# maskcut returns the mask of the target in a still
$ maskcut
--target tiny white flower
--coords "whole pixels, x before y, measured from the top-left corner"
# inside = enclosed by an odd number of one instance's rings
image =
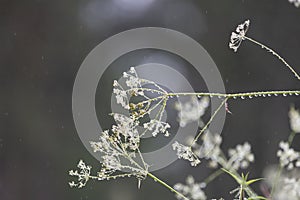
[[[269,186],[275,185],[274,184],[275,180],[276,182],[276,187],[272,194],[272,199],[277,200],[286,200],[284,199],[291,200],[299,200],[300,198],[300,184],[299,171],[297,170],[289,172],[281,173],[280,177],[278,174],[277,167],[269,167],[265,172],[265,174],[266,180]]]
[[[129,72],[133,74],[136,74],[136,71],[134,67],[130,67]]]
[[[210,160],[209,162],[209,166],[212,168],[216,168],[218,165],[218,163],[222,162],[221,150],[220,146],[222,141],[222,139],[220,135],[218,134],[213,134],[208,131],[206,131],[201,138],[203,142],[201,145],[199,145],[195,143],[193,147],[195,148],[195,154],[200,158],[204,158]]]
[[[121,164],[119,159],[112,154],[108,155],[105,155],[102,157],[104,166],[106,166],[108,168],[116,170],[120,170],[121,168]]]
[[[113,85],[115,87],[119,86],[118,85],[118,84],[117,80],[114,80]]]
[[[199,158],[194,154],[191,148],[191,147],[186,146],[181,144],[176,141],[172,144],[173,150],[177,151],[177,155],[180,160],[181,159],[188,160],[190,162],[191,166],[196,166],[201,163],[200,162]]]
[[[234,52],[236,52],[239,47],[240,46],[242,41],[245,40],[245,36],[249,28],[250,22],[250,20],[246,20],[245,22],[237,26],[236,31],[237,32],[232,32],[231,35],[229,45],[230,48],[233,49]]]
[[[178,183],[174,185],[174,189],[178,190],[180,192],[191,200],[206,200],[207,198],[203,190],[206,186],[206,184],[204,183],[196,183],[193,177],[194,176],[188,176],[186,179],[186,185],[181,183]],[[183,198],[177,195],[176,194],[177,199],[181,200]]]
[[[300,115],[299,111],[294,108],[294,107],[293,105],[290,109],[289,113],[290,123],[291,128],[293,132],[298,133],[300,133]]]
[[[300,0],[289,0],[290,3],[294,3],[295,7],[300,7]]]
[[[77,183],[73,182],[75,181],[69,182],[69,186],[72,187],[76,187],[81,188],[85,186],[88,181],[90,177],[91,169],[92,167],[87,165],[81,160],[80,160],[77,166],[78,167],[80,171],[76,170],[75,171],[71,170],[69,171],[69,175],[72,176],[76,176],[78,177],[78,181]]]
[[[167,138],[170,134],[167,129],[171,128],[169,127],[171,126],[167,123],[162,121],[156,120],[155,119],[143,124],[144,128],[149,129],[147,130],[151,131],[153,136],[156,137],[158,133],[161,133],[164,134]]]
[[[254,156],[251,152],[251,145],[247,142],[246,142],[242,145],[237,145],[235,149],[229,149],[228,152],[230,158],[228,162],[228,165],[234,169],[236,169],[236,170],[240,168],[244,169],[248,167],[250,162],[254,162]]]
[[[276,191],[274,195],[274,199],[282,199],[295,200],[299,200],[300,198],[300,179],[294,178],[290,178],[284,177],[286,178],[281,178],[283,179],[281,185],[280,190]]]
[[[122,90],[123,89],[114,88],[113,91],[114,95],[115,93],[115,97],[118,105],[119,103],[123,108],[128,109],[129,109],[128,101],[129,103],[128,97],[126,91]]]
[[[140,141],[140,137],[138,132],[137,127],[139,123],[131,118],[121,114],[114,113],[113,116],[116,122],[116,125],[113,125],[112,128],[112,132],[118,137],[120,137],[120,135],[124,136],[125,140],[125,147],[129,147],[131,150],[135,150],[138,149]]]
[[[197,97],[193,96],[192,98],[191,96],[191,100],[185,103],[181,103],[177,102],[175,106],[175,108],[179,111],[178,116],[179,122],[181,127],[183,127],[192,122],[195,121],[199,120],[201,116],[203,116],[206,110],[209,105],[209,98],[207,97],[202,97],[199,101]]]
[[[123,76],[124,78],[128,78],[128,76],[129,76],[127,72],[123,72]]]
[[[126,85],[131,88],[135,88],[139,87],[141,83],[139,78],[131,76],[126,80]]]
[[[298,160],[295,165],[296,167],[300,168],[300,160]]]
[[[290,145],[286,142],[281,141],[279,144],[280,149],[277,152],[277,156],[279,157],[280,163],[282,167],[286,167],[288,171],[289,170],[292,170],[295,166],[297,167],[299,166],[300,158],[300,153],[295,151],[294,149],[290,148]]]

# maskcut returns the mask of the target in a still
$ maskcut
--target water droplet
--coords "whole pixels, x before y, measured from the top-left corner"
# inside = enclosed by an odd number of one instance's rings
[[[300,95],[298,94],[300,93],[295,93],[296,96]]]
[[[258,97],[258,95],[256,94],[253,96]]]
[[[273,95],[269,94],[267,95],[270,97]]]
[[[237,99],[236,95],[235,97],[234,95],[233,99]]]
[[[283,96],[286,97],[288,95],[284,93]]]
[[[252,99],[254,97],[250,95],[249,98]]]
[[[274,96],[278,96],[278,94],[274,94]]]
[[[241,99],[245,99],[245,97],[243,96],[241,96]]]
[[[266,95],[264,94],[261,96],[266,97]]]

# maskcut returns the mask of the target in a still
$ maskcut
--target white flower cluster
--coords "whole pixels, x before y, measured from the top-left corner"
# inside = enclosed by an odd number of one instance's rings
[[[163,113],[166,105],[165,105],[169,97],[167,92],[162,88],[154,82],[145,79],[139,78],[137,73],[134,67],[131,67],[129,71],[123,73],[123,80],[121,80],[122,84],[115,80],[113,84],[114,88],[113,89],[113,93],[116,99],[117,104],[119,104],[125,109],[129,111],[131,116],[136,120],[141,118],[153,111],[159,106],[161,106],[161,109],[157,115],[159,119],[156,119],[149,124],[149,128],[157,129],[168,129],[168,124],[161,122],[162,113]],[[157,131],[152,134],[157,135]],[[165,134],[169,134],[165,131],[164,132]],[[133,103],[137,101],[137,103]],[[125,83],[122,82],[125,81]]]
[[[297,110],[292,106],[289,112],[289,113],[290,122],[291,130],[296,133],[300,133],[300,114],[298,110]]]
[[[233,49],[234,52],[236,52],[239,47],[240,46],[242,41],[245,40],[245,36],[249,28],[250,22],[250,20],[246,20],[245,22],[237,26],[236,31],[237,32],[232,32],[231,35],[229,44],[229,48]]]
[[[221,150],[220,146],[222,142],[222,137],[218,134],[213,134],[208,131],[201,137],[201,138],[203,142],[202,145],[195,144],[193,147],[195,148],[195,154],[200,158],[210,159],[209,160],[209,166],[213,168],[216,168],[218,165],[218,163],[222,162],[222,157],[220,156],[221,152]]]
[[[167,129],[171,128],[169,127],[171,126],[167,123],[159,120],[153,119],[155,120],[149,120],[151,121],[143,124],[144,128],[149,130],[150,131],[151,131],[153,136],[156,137],[158,133],[163,133],[167,138],[170,134]]]
[[[75,170],[70,170],[69,173],[70,176],[76,176],[78,177],[78,181],[77,183],[73,182],[75,181],[69,182],[70,187],[76,187],[81,188],[85,186],[90,177],[91,170],[91,166],[87,166],[82,160],[80,160],[77,166],[80,170],[81,171]]]
[[[124,115],[120,114],[113,114],[116,124],[112,126],[112,134],[109,133],[109,131],[104,131],[100,137],[98,142],[91,142],[91,146],[95,152],[99,152],[102,154],[103,164],[105,168],[116,171],[124,169],[133,171],[131,173],[145,173],[146,169],[141,169],[134,161],[135,155],[131,153],[139,148],[140,140],[140,136],[137,130],[138,122]],[[129,161],[133,165],[128,165],[128,163],[122,163],[122,157]]]
[[[273,192],[272,199],[277,200],[286,200],[284,199],[291,200],[300,200],[300,173],[299,169],[297,169],[290,171],[285,171],[278,176],[278,168],[274,166],[270,166],[265,170],[264,175],[265,179],[267,183],[270,187],[274,185],[274,182],[276,182],[276,186],[277,187],[273,188]]]
[[[247,142],[246,142],[242,145],[237,145],[235,149],[229,149],[228,152],[230,159],[229,157],[228,163],[229,167],[234,169],[237,170],[240,168],[244,169],[248,167],[250,162],[254,162],[254,156],[251,152],[251,145]]]
[[[241,168],[244,169],[248,167],[250,162],[254,162],[254,156],[251,152],[251,145],[247,142],[242,145],[237,145],[235,149],[229,149],[228,152],[230,158],[227,160],[223,154],[220,146],[222,142],[222,138],[220,135],[211,133],[207,130],[203,136],[201,137],[202,141],[203,141],[201,145],[196,143],[192,142],[192,147],[183,145],[177,142],[173,143],[173,150],[176,150],[178,158],[190,161],[192,166],[196,166],[200,163],[200,159],[203,158],[209,160],[209,167],[213,168],[217,168],[219,164],[223,167],[227,169],[237,170]],[[191,143],[190,138],[188,143]]]
[[[289,0],[290,3],[295,3],[293,4],[297,7],[300,7],[300,0]]]
[[[139,147],[140,139],[139,133],[137,129],[138,124],[139,125],[138,121],[136,121],[131,118],[121,114],[115,114],[112,114],[116,123],[117,124],[112,126],[112,131],[118,139],[119,140],[121,140],[121,137],[124,137],[123,145],[125,148],[129,148],[131,150],[135,150]]]
[[[199,101],[197,97],[193,96],[192,98],[191,96],[191,100],[183,104],[178,102],[176,103],[175,108],[179,111],[178,116],[179,122],[181,127],[183,127],[187,125],[188,123],[199,120],[201,116],[203,116],[206,110],[206,109],[209,105],[209,98],[207,97],[202,97]]]
[[[200,162],[199,158],[194,154],[191,148],[191,147],[181,144],[176,141],[172,144],[173,150],[177,151],[177,155],[180,160],[181,159],[188,160],[190,162],[191,166],[196,166],[201,163]]]
[[[126,86],[130,89],[126,90],[115,80],[113,84],[114,88],[113,89],[113,93],[114,93],[116,98],[117,104],[119,104],[124,108],[128,110],[130,108],[129,105],[129,97],[131,96],[135,96],[139,95],[143,96],[144,94],[143,90],[141,88],[141,84],[142,80],[138,77],[134,67],[131,67],[128,73],[126,72],[123,73],[123,77],[125,80]]]
[[[125,78],[129,78],[126,81],[126,85],[131,88],[137,88],[141,86],[141,81],[137,76],[137,74],[134,68],[135,67],[131,67],[129,71],[129,73],[125,72],[123,73],[123,77]]]
[[[168,123],[161,121],[162,116],[168,97],[165,90],[153,82],[139,78],[133,66],[128,72],[124,72],[123,75],[127,89],[124,89],[119,82],[114,81],[113,87],[114,85],[113,93],[115,94],[118,105],[119,104],[125,109],[130,111],[129,116],[116,113],[110,114],[113,116],[115,123],[110,130],[103,131],[100,135],[99,141],[91,141],[90,143],[93,151],[101,154],[101,161],[102,167],[96,176],[91,176],[90,171],[91,167],[85,165],[83,161],[79,162],[78,167],[80,171],[74,171],[72,170],[68,173],[73,176],[78,176],[78,183],[70,182],[70,187],[83,187],[89,179],[106,180],[118,178],[134,176],[139,182],[147,177],[149,165],[145,162],[139,149],[141,136],[148,131],[150,131],[154,137],[161,133],[168,137],[171,134],[167,131],[171,127]],[[155,119],[151,119],[150,121],[143,124],[145,130],[140,133],[140,119],[146,114],[150,114],[157,106],[161,106],[160,110],[157,114]],[[144,100],[135,104],[130,102],[130,98],[137,96],[142,97]],[[143,91],[159,94],[160,96],[152,98],[148,97]],[[142,83],[146,83],[155,87],[156,89],[147,88],[142,86]],[[125,170],[127,173],[123,173]]]
[[[285,192],[285,194],[289,194],[289,200],[299,200],[300,198],[300,178],[296,179],[297,178],[285,178],[284,180],[284,184],[283,189]]]
[[[279,200],[283,199],[294,200],[299,200],[300,198],[300,178],[290,178],[284,177],[280,182],[280,186],[277,191],[273,194],[274,199]]]
[[[203,190],[206,186],[206,184],[204,183],[196,183],[193,177],[194,176],[188,176],[186,179],[186,185],[182,184],[183,183],[178,183],[174,185],[174,189],[180,192],[191,200],[206,200],[207,198]],[[177,195],[177,199],[181,199],[183,198]]]
[[[113,87],[114,85],[115,89],[114,87],[113,92],[114,93],[116,98],[117,104],[120,104],[123,108],[128,109],[129,109],[129,100],[127,94],[127,92],[120,87],[120,86],[117,81],[114,81]],[[120,88],[116,88],[119,86]]]
[[[99,180],[108,180],[112,178],[135,176],[139,181],[141,177],[145,178],[148,172],[148,166],[144,161],[142,166],[137,162],[135,152],[139,146],[140,137],[136,127],[139,124],[130,118],[126,116],[119,114],[113,114],[116,124],[112,126],[112,134],[107,130],[101,133],[99,141],[95,142],[95,141],[90,142],[92,148],[94,152],[98,152],[102,154],[102,168],[98,175],[99,176],[91,176],[90,171],[91,167],[85,165],[82,160],[78,163],[78,168],[82,170],[80,172],[71,170],[69,173],[72,176],[78,176],[78,183],[71,182],[69,186],[82,188],[81,187],[85,186],[86,182],[91,178]],[[120,174],[119,171],[127,171],[127,174]],[[118,174],[113,174],[118,171]]]
[[[295,151],[294,149],[290,148],[290,145],[286,142],[281,141],[279,144],[280,150],[277,151],[277,156],[279,157],[280,163],[282,167],[286,167],[287,169],[288,170],[292,170],[296,165],[296,167],[300,167],[300,153]]]
[[[103,154],[102,159],[103,159],[102,163],[104,168],[111,172],[113,172],[121,170],[126,170],[124,169],[131,171],[132,174],[137,174],[141,173],[142,174],[146,173],[146,169],[143,169],[137,165],[134,161],[135,155],[131,153],[132,147],[133,145],[135,148],[135,144],[131,144],[131,143],[130,139],[126,140],[125,142],[123,141],[124,135],[110,135],[108,131],[104,131],[101,135],[98,142],[90,142],[94,152],[99,152]],[[109,179],[108,175],[110,176],[111,174],[101,174],[103,175],[102,179]],[[124,162],[124,158],[132,164],[128,166],[128,162]],[[121,162],[123,161],[124,163]]]

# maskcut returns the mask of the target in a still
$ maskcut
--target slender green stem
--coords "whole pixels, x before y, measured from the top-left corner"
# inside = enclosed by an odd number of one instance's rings
[[[132,173],[127,173],[125,174],[121,174],[110,176],[108,176],[104,178],[98,176],[94,176],[90,175],[88,177],[89,179],[98,180],[107,180],[121,178],[127,177],[131,177],[132,175]]]
[[[135,91],[137,89],[144,91],[151,92],[152,93],[165,94],[167,93],[159,90],[148,88],[139,87],[137,88],[131,88],[124,91],[127,92],[127,93]]]
[[[136,119],[139,119],[143,117],[147,114],[149,114],[154,110],[165,100],[166,96],[163,96],[163,98],[161,98],[161,100],[146,112],[143,114],[137,117],[139,118]]]
[[[223,159],[219,160],[218,161],[218,162],[222,168],[227,169],[225,170],[232,172],[230,173],[234,174],[234,176],[238,177],[239,180],[242,180],[242,178],[238,172],[234,169],[228,165],[228,161],[223,151],[221,149],[220,151],[220,157]],[[248,192],[247,192],[250,196],[251,197],[256,197],[257,195],[251,187],[248,184],[247,189]],[[224,172],[223,169],[222,172]]]
[[[151,103],[155,101],[159,101],[157,100],[164,98],[164,95],[162,95],[151,99],[149,99],[142,101],[139,102],[140,104]]]
[[[192,143],[192,145],[198,140],[201,135],[207,128],[217,114],[229,98],[230,97],[228,97],[224,99],[220,105],[215,111],[208,122],[203,128],[197,136]],[[229,163],[226,160],[225,154],[221,151],[221,154],[225,162],[223,163],[219,163],[222,167],[228,170],[233,172],[233,174],[241,179],[240,175],[234,170],[230,168],[230,170],[228,167],[226,163]],[[220,169],[216,171],[204,180],[204,181],[206,184],[210,182],[223,173],[223,170]],[[257,196],[255,192],[248,186],[248,189],[252,197],[253,196]]]
[[[146,162],[145,162],[141,152],[139,148],[137,148],[138,153],[141,160],[145,169],[147,169],[148,168]]]
[[[300,79],[300,77],[296,71],[283,59],[280,55],[270,48],[263,44],[253,39],[246,36],[244,36],[244,38],[258,45],[262,48],[267,50],[267,51],[271,53],[281,61],[285,66],[289,68],[289,69],[295,76],[299,81]]]
[[[237,177],[238,177],[239,180],[242,180],[243,179],[240,175],[235,169],[228,167],[228,165],[223,163],[219,163],[223,168],[229,171]],[[252,188],[248,185],[247,187],[248,191],[248,195],[251,197],[256,197],[257,195]],[[225,154],[221,151],[221,152],[223,155]],[[226,163],[229,161],[224,162]],[[225,160],[227,159],[225,158],[224,158]]]
[[[161,184],[167,188],[172,192],[173,192],[181,197],[185,200],[189,200],[188,198],[183,195],[183,194],[176,190],[165,182],[160,179],[152,174],[153,173],[148,173],[147,175],[152,178],[155,182],[157,182]]]
[[[161,120],[163,113],[164,109],[165,109],[168,98],[165,98],[163,102],[163,104],[156,115],[154,119],[155,120]],[[144,136],[148,130],[149,129],[145,129],[140,135],[140,137]],[[159,103],[160,105],[161,100]],[[150,112],[149,113],[150,115]]]
[[[208,184],[209,183],[219,176],[224,173],[224,171],[220,169],[218,169],[218,170],[209,175],[204,181],[204,183]]]
[[[284,96],[292,95],[296,95],[296,96],[300,95],[300,90],[286,90],[284,91],[260,91],[254,92],[236,93],[211,93],[207,92],[185,93],[169,93],[166,95],[171,96],[206,96],[215,97],[234,98],[239,98],[237,97],[243,98],[250,97],[248,98],[257,97],[262,97],[283,95]]]
[[[292,143],[296,134],[294,131],[292,131],[289,136],[288,138],[288,142],[291,147],[291,145]]]
[[[283,169],[283,166],[280,164],[279,163],[278,167],[275,177],[275,179],[273,183],[270,195],[270,197],[273,197],[274,192],[276,191],[277,185]]]
[[[192,147],[196,142],[197,142],[199,138],[202,134],[208,127],[215,117],[220,110],[226,102],[228,99],[229,98],[225,98],[219,106],[214,112],[210,119],[209,120],[199,133],[195,138],[191,144]]]

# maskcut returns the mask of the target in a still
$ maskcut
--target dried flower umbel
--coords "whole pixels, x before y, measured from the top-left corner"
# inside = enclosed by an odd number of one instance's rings
[[[122,86],[118,81],[114,81],[113,85],[114,87],[113,91],[117,102],[119,104],[125,109],[129,111],[129,116],[117,113],[112,113],[115,123],[110,130],[103,131],[100,135],[99,141],[91,141],[90,143],[95,153],[101,153],[102,160],[101,163],[102,167],[96,176],[91,176],[91,167],[85,165],[84,161],[79,162],[78,167],[80,172],[71,170],[69,174],[78,177],[78,183],[73,182],[69,183],[71,187],[83,187],[89,179],[106,180],[133,176],[137,178],[139,182],[147,177],[149,165],[144,160],[140,151],[140,141],[142,136],[147,132],[151,132],[153,137],[160,133],[169,136],[168,130],[171,126],[166,122],[162,121],[162,114],[165,108],[165,103],[168,97],[166,96],[154,97],[152,98],[147,95],[147,92],[155,93],[164,95],[165,91],[155,83],[139,78],[133,66],[128,72],[124,72],[123,76],[125,79],[126,87]],[[155,119],[154,119],[141,125],[139,120],[147,114],[154,111],[156,107],[160,107]],[[130,102],[130,99],[138,96],[144,98],[142,102],[134,103]],[[155,89],[148,88],[141,85],[145,83],[153,85]],[[142,132],[137,130],[140,125],[145,129]]]
[[[229,43],[229,47],[231,50],[232,48],[234,52],[238,52],[237,51],[240,46],[242,41],[247,40],[259,46],[263,49],[270,53],[283,63],[294,75],[298,80],[300,80],[300,76],[299,75],[291,65],[287,63],[287,61],[276,52],[270,48],[254,39],[247,36],[246,35],[250,25],[250,20],[246,20],[245,22],[237,26],[236,31],[231,33],[230,41]]]
[[[135,128],[136,124],[131,120],[125,116],[119,115],[114,116],[120,124],[116,125],[112,128],[112,134],[108,131],[104,131],[100,136],[99,141],[91,142],[91,147],[93,148],[94,152],[98,152],[102,154],[102,166],[100,170],[95,177],[91,175],[91,167],[85,165],[82,160],[79,162],[78,167],[81,171],[79,172],[71,170],[69,175],[78,177],[78,183],[71,182],[69,186],[82,188],[89,179],[103,180],[107,180],[135,176],[139,181],[146,178],[148,171],[148,165],[143,161],[141,156],[139,157],[136,156],[136,152],[138,151],[139,141],[140,139],[138,133]],[[140,163],[142,160],[142,166]],[[119,125],[122,123],[122,126]]]
[[[196,167],[199,163],[200,165],[200,160],[195,154],[190,146],[186,146],[175,141],[172,145],[174,151],[175,150],[177,153],[177,155],[179,159],[183,159],[189,161],[191,165],[192,166]]]
[[[231,33],[230,41],[229,46],[235,52],[236,52],[241,44],[242,41],[246,39],[245,37],[250,25],[250,20],[246,20],[245,22],[237,26],[236,31]]]

